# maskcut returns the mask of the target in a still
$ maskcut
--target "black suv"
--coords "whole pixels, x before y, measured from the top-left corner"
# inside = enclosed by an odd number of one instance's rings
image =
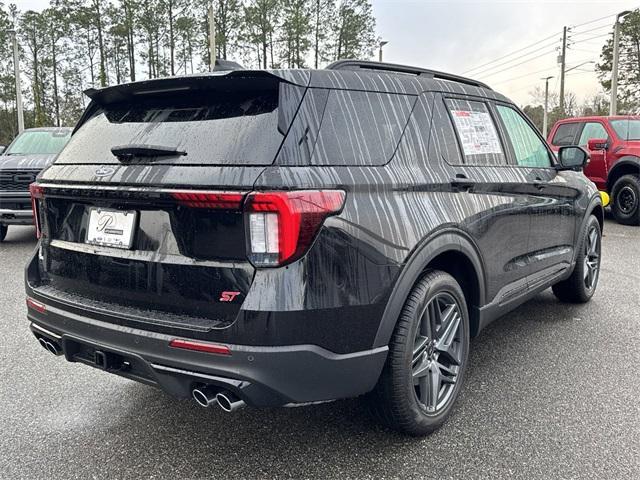
[[[26,270],[28,317],[37,340],[52,353],[160,388],[174,395],[232,411],[243,406],[294,406],[368,394],[369,403],[387,424],[416,436],[432,431],[446,419],[459,392],[467,362],[470,337],[476,336],[488,323],[550,286],[562,301],[587,302],[598,283],[603,210],[597,189],[580,171],[589,154],[578,147],[563,147],[556,158],[540,135],[512,102],[477,81],[439,72],[382,63],[342,61],[318,71],[224,71],[186,77],[158,79],[88,91],[91,102],[62,153],[31,188],[37,207],[40,242]]]
[[[16,137],[0,157],[0,243],[4,240],[10,225],[33,225],[32,203],[29,193],[29,185],[33,183],[39,173],[54,160],[56,155],[61,151],[69,139],[72,129],[64,127],[48,127],[44,128],[32,128],[24,131]]]

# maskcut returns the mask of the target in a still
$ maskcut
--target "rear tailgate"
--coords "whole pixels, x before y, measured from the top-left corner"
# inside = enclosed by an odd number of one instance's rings
[[[29,272],[29,283],[37,294],[76,310],[92,311],[102,319],[149,330],[172,331],[204,332],[232,325],[252,282],[255,268],[247,261],[243,202],[266,165],[273,163],[291,118],[283,110],[295,112],[297,105],[282,107],[282,98],[299,103],[302,94],[292,95],[282,91],[299,88],[272,78],[262,82],[237,80],[215,89],[216,81],[177,94],[151,93],[136,97],[131,91],[125,103],[118,97],[92,106],[65,150],[40,179],[36,193],[42,234],[37,270]],[[110,149],[124,144],[159,144],[187,152],[178,156],[118,159]],[[123,241],[119,245],[96,234],[103,226]]]

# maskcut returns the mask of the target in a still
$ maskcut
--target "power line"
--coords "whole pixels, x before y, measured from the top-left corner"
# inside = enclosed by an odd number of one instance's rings
[[[493,60],[465,71],[463,74],[466,74],[473,71],[477,70],[501,60],[528,49],[532,47],[538,46],[542,42],[544,42],[558,35],[558,33],[554,33],[554,34],[521,48],[504,55]]]
[[[529,58],[523,61],[502,69],[495,72],[490,72],[482,75],[483,78],[489,76],[493,76],[521,65],[529,62],[533,60],[537,59],[554,52],[555,50],[556,49],[551,49],[553,50],[546,51],[534,57]]]
[[[473,73],[474,77],[475,76],[483,75],[492,70],[504,66],[508,65],[513,62],[516,62],[524,58],[541,51],[546,48],[553,46],[556,42],[555,41],[551,44],[543,45],[536,49],[522,55],[516,58],[505,61],[487,68],[482,69]]]

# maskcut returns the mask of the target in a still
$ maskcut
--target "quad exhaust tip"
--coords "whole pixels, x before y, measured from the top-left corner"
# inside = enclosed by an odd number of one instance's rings
[[[38,337],[38,341],[43,348],[44,348],[51,353],[56,356],[61,355],[61,350],[58,345],[54,342],[50,341],[43,337]]]
[[[205,386],[201,387],[195,388],[192,391],[192,396],[197,403],[201,406],[206,408],[217,404],[217,398],[216,396],[219,390],[211,386]]]
[[[237,397],[233,394],[229,392],[224,391],[217,393],[216,398],[217,402],[221,409],[228,413],[236,411],[244,407],[245,406],[245,402]]]

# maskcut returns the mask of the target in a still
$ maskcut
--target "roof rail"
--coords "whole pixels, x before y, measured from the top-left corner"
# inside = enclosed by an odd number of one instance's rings
[[[339,60],[327,66],[326,69],[333,70],[356,70],[360,69],[386,71],[384,72],[410,74],[455,82],[492,90],[488,85],[482,82],[461,76],[433,70],[410,66],[389,63],[361,60]]]

